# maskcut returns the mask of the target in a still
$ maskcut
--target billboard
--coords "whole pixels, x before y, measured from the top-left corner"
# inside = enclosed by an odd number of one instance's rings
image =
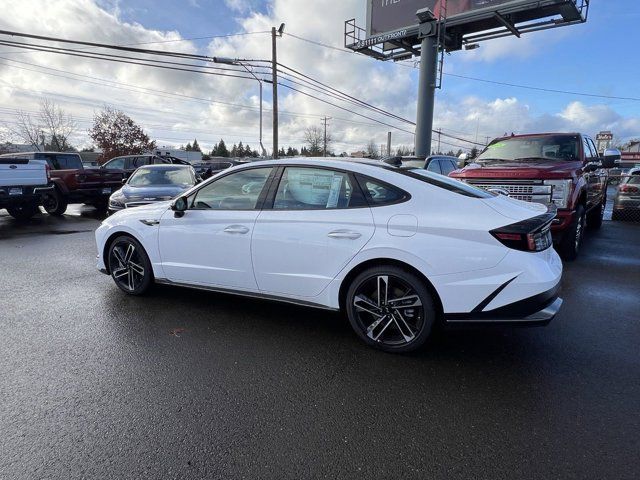
[[[500,7],[510,7],[525,4],[532,4],[531,0],[367,0],[367,36],[380,36],[397,30],[410,29],[418,25],[416,14],[419,9],[428,8],[435,14],[436,18],[446,14],[447,23],[456,21],[477,13],[497,10]]]

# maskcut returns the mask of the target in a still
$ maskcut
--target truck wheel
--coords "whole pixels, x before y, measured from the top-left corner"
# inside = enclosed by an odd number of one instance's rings
[[[47,194],[43,197],[43,206],[48,214],[56,216],[60,216],[64,214],[67,208],[68,204],[66,199],[56,188],[53,193]]]
[[[7,207],[7,211],[14,219],[23,221],[32,218],[35,214],[39,213],[38,205],[32,204],[25,204],[21,205],[12,207]]]
[[[586,216],[584,207],[580,204],[576,209],[573,222],[567,230],[563,239],[560,245],[559,252],[562,258],[566,261],[574,261],[577,257],[583,240],[586,221]]]
[[[597,230],[601,228],[603,221],[604,214],[606,206],[606,197],[599,206],[591,210],[587,215],[587,226],[593,230]]]

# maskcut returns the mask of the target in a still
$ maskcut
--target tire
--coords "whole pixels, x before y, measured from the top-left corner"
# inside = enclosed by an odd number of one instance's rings
[[[59,216],[63,215],[66,211],[68,204],[67,200],[57,188],[56,188],[53,193],[44,195],[43,198],[42,204],[46,212],[51,215],[55,216]]]
[[[562,258],[566,261],[572,261],[577,258],[583,241],[586,221],[586,216],[584,206],[580,205],[575,210],[574,220],[565,233],[564,237],[560,245],[559,252]]]
[[[137,296],[142,295],[148,291],[153,282],[153,274],[151,264],[147,254],[141,244],[136,240],[129,236],[122,235],[116,238],[111,242],[108,249],[107,262],[110,274],[118,287],[124,292],[128,294]]]
[[[21,221],[27,220],[31,218],[35,215],[40,212],[38,206],[38,205],[33,204],[18,205],[20,206],[8,207],[6,208],[7,212],[15,219]]]
[[[599,230],[602,226],[604,214],[606,207],[606,196],[599,206],[592,209],[587,215],[586,221],[588,227],[592,230]]]
[[[402,353],[413,351],[423,346],[430,334],[437,317],[434,301],[424,281],[414,274],[395,266],[390,265],[369,268],[358,275],[349,287],[345,300],[345,307],[351,326],[359,337],[370,346],[387,352]],[[385,299],[377,292],[385,292]],[[406,302],[399,302],[403,297]]]
[[[108,201],[99,201],[93,204],[93,205],[96,210],[100,213],[102,214],[106,214],[108,210]]]

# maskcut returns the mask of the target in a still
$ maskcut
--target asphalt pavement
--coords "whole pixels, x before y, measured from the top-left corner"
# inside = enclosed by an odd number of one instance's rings
[[[42,215],[23,225],[0,212],[0,479],[267,478],[383,478],[430,479],[481,478],[638,479],[640,465],[640,224],[606,221],[601,231],[589,234],[580,260],[566,266],[563,284],[564,305],[558,317],[545,328],[458,328],[436,333],[424,350],[411,355],[385,354],[362,345],[340,314],[175,287],[158,287],[143,299],[124,296],[108,277],[96,272],[93,231],[100,222],[91,207],[73,207],[63,219]]]

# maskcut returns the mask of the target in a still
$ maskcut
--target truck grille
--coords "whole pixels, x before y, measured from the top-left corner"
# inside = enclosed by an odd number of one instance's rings
[[[551,198],[552,186],[544,185],[539,181],[530,180],[524,181],[514,181],[502,180],[494,182],[489,182],[485,179],[480,179],[476,180],[470,179],[467,183],[486,190],[501,191],[507,192],[509,197],[523,201],[541,203],[547,204],[551,202]]]

